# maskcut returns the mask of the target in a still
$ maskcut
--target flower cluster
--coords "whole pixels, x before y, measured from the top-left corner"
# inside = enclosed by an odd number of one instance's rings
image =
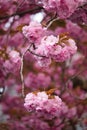
[[[8,55],[9,59],[6,60],[3,65],[7,72],[9,72],[14,73],[19,71],[20,70],[21,60],[19,52],[18,52],[14,50],[13,50],[11,51],[10,51]],[[15,68],[15,66],[16,66],[16,67]]]
[[[44,65],[48,65],[52,62],[50,61],[53,60],[57,62],[63,62],[70,58],[74,53],[76,53],[77,48],[76,45],[75,41],[71,38],[66,37],[68,36],[63,36],[61,39],[60,36],[56,37],[52,35],[48,36],[44,36],[41,40],[41,43],[36,50],[36,53],[42,56],[45,56],[43,57],[37,57],[37,58],[39,62],[39,64],[43,66]]]
[[[52,35],[48,35],[44,34],[47,32],[44,33],[44,29],[41,25],[40,23],[35,22],[31,22],[29,26],[24,26],[23,28],[23,32],[24,36],[28,38],[31,44],[32,43],[37,47],[32,51],[36,52],[34,53],[39,55],[37,56],[35,56],[38,61],[38,62],[40,65],[41,66],[49,66],[51,64],[51,60],[55,60],[57,62],[63,62],[70,58],[76,51],[77,49],[75,41],[71,38],[66,35],[60,35],[56,36]]]
[[[42,3],[43,8],[46,10],[50,12],[54,12],[61,18],[66,18],[70,16],[71,16],[72,13],[81,5],[85,2],[87,1],[85,0],[71,0],[73,1],[67,0],[42,0],[40,4]],[[35,1],[39,3],[38,0]]]
[[[26,107],[28,111],[33,112],[31,111],[35,111],[40,112],[38,111],[42,112],[40,111],[48,113],[54,116],[57,116],[61,113],[62,107],[63,102],[62,101],[58,96],[51,97],[50,95],[47,95],[45,91],[41,92],[36,93],[38,94],[31,93],[27,94],[25,100],[24,106]]]
[[[40,88],[45,88],[49,86],[51,81],[51,80],[50,76],[48,76],[43,73],[38,73],[36,76],[34,73],[30,72],[25,79],[25,85],[30,88],[33,89],[37,88],[35,89]]]

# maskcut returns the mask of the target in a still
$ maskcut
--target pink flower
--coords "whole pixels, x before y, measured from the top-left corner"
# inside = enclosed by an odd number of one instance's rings
[[[37,53],[43,56],[49,57],[49,52],[50,54],[52,50],[54,45],[59,42],[59,36],[58,38],[52,35],[48,36],[44,36],[41,40],[41,43],[38,47],[36,51],[36,53]]]
[[[10,60],[15,63],[19,61],[20,59],[20,57],[19,52],[18,52],[14,50],[12,50],[9,54]]]
[[[42,28],[42,25],[39,23],[35,21],[31,21],[33,22],[30,22],[29,26],[24,26],[22,29],[23,33],[26,38],[28,38],[30,43],[36,43],[36,41],[39,45],[38,41],[39,43],[40,36],[41,38],[44,33],[45,28]]]
[[[17,73],[20,69],[21,61],[21,59],[19,54],[20,53],[14,50],[13,50],[7,55],[9,55],[9,59],[6,60],[3,65],[5,68],[7,72],[9,72],[17,74]]]
[[[51,58],[39,58],[37,59],[38,61],[38,65],[42,67],[48,67],[51,63]]]
[[[76,115],[77,112],[76,107],[73,107],[69,109],[67,115],[68,118],[71,118]]]
[[[59,36],[58,38],[52,35],[48,36],[44,36],[41,41],[41,43],[46,45],[47,46],[51,46],[56,45],[54,44],[59,42]]]
[[[56,55],[53,55],[53,59],[57,61],[58,62],[63,62],[70,58],[70,56],[67,46],[65,46],[65,47],[61,49],[60,53]]]
[[[70,54],[71,55],[75,54],[77,50],[77,47],[75,41],[73,39],[69,39],[68,42],[69,43],[68,50]]]

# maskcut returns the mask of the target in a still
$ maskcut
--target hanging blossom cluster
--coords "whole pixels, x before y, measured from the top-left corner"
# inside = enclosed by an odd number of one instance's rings
[[[29,26],[24,26],[23,28],[23,32],[24,36],[28,39],[30,44],[34,45],[34,48],[32,49],[36,55],[39,55],[34,57],[37,59],[40,66],[48,66],[50,65],[52,60],[56,61],[57,62],[63,62],[70,58],[72,55],[76,53],[77,49],[75,41],[70,37],[65,34],[61,35],[61,34],[57,36],[52,35],[48,35],[47,30],[46,28],[42,27],[40,23],[36,22],[32,21],[34,22],[31,22]]]
[[[24,105],[27,110],[31,112],[36,111],[37,112],[41,112],[41,111],[52,115],[55,116],[59,116],[57,115],[61,114],[63,103],[61,99],[57,96],[53,96],[53,97],[49,95],[48,96],[44,90],[43,92],[39,92],[35,94],[34,93],[30,93],[26,95],[25,101]]]

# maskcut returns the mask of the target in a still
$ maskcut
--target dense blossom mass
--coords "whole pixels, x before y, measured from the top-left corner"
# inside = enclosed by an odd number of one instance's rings
[[[87,0],[18,0],[0,0],[0,130],[87,130],[87,59]]]
[[[71,0],[73,1],[67,0],[42,0],[40,3],[39,0],[36,0],[38,3],[43,5],[43,9],[44,8],[48,11],[50,12],[50,10],[53,14],[54,12],[58,14],[57,15],[61,18],[66,18],[70,16],[77,8],[79,6],[82,4],[84,4],[84,2],[87,2],[87,0]]]
[[[77,48],[76,45],[75,41],[74,40],[70,38],[71,39],[67,39],[67,38],[66,36],[59,39],[59,35],[58,37],[56,37],[52,35],[48,36],[43,37],[42,41],[41,39],[41,44],[36,51],[36,53],[41,54],[39,55],[45,56],[45,60],[47,58],[49,58],[49,60],[53,59],[54,60],[57,62],[61,62],[65,61],[71,57],[69,56],[71,56],[75,53],[76,53]],[[42,59],[43,58],[38,58],[38,60],[41,59],[40,61],[43,66]],[[44,58],[43,59],[44,61]]]
[[[68,59],[75,53],[76,53],[77,49],[75,41],[71,38],[70,39],[67,35],[61,36],[63,35],[53,36],[55,35],[42,36],[43,33],[44,34],[44,30],[47,30],[43,28],[42,28],[41,24],[40,24],[36,22],[31,22],[29,26],[24,26],[22,30],[23,30],[23,32],[24,36],[28,38],[29,42],[30,43],[35,45],[36,46],[35,49],[35,54],[37,54],[40,56],[36,57],[38,61],[38,63],[42,66],[46,66],[50,64],[52,59],[58,62],[62,62],[67,60]],[[38,45],[37,43],[38,40]]]
[[[36,95],[32,93],[27,94],[26,99],[25,97],[25,102],[24,106],[29,110],[27,111],[35,111],[33,110],[37,111],[48,112],[50,114],[56,115],[57,116],[61,111],[62,103],[61,99],[57,96],[54,96],[54,97],[50,99],[50,95],[48,95],[44,92],[38,92]]]

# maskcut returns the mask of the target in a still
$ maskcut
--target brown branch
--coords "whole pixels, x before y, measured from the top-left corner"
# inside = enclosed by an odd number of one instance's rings
[[[32,43],[31,42],[30,46],[27,51],[28,51],[32,54],[38,57],[46,58],[50,58],[43,55],[37,54],[31,50],[32,45],[34,50],[36,48],[34,44]]]
[[[22,95],[24,99],[25,96],[25,91],[24,78],[23,72],[24,62],[24,57],[28,50],[27,48],[26,51],[22,54],[21,59],[20,74],[22,86]],[[26,41],[25,40],[25,42],[26,42]]]
[[[32,54],[37,56],[38,57],[47,58],[49,58],[43,55],[40,55],[35,53],[29,49],[27,50]]]
[[[25,54],[29,51],[30,53],[39,57],[48,58],[46,56],[42,56],[38,54],[36,54],[30,50],[33,45],[34,44],[30,44],[29,46],[23,54],[22,53],[21,60],[20,73],[21,80],[22,86],[22,95],[24,99],[25,95],[25,91],[24,78],[23,72],[24,62],[24,58]],[[26,43],[26,38],[25,41]]]
[[[9,18],[16,15],[22,16],[27,13],[31,13],[35,11],[38,11],[44,8],[40,7],[36,7],[36,8],[23,11],[14,13],[14,14],[3,16],[0,17],[0,20],[8,19]]]

